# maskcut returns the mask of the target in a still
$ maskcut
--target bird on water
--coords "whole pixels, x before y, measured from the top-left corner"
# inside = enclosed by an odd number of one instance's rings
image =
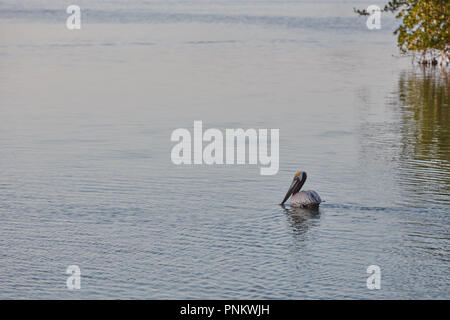
[[[318,207],[322,201],[320,197],[316,191],[310,190],[304,191],[300,191],[305,182],[307,178],[306,172],[300,171],[295,174],[292,182],[281,204],[282,206],[291,196],[290,205],[292,207]]]

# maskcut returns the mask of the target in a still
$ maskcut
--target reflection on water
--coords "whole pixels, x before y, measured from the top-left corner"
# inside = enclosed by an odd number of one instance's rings
[[[404,124],[403,129],[405,133],[405,145],[411,148],[405,148],[405,154],[413,153],[418,159],[431,159],[444,161],[446,165],[450,163],[450,112],[449,108],[450,94],[450,80],[445,70],[437,69],[423,68],[421,72],[407,73],[405,72],[401,73],[398,84],[398,98],[402,108],[402,113]]]
[[[383,92],[373,95],[374,90],[369,86],[359,91],[360,106],[359,151],[360,168],[365,173],[359,178],[363,184],[374,188],[373,193],[367,194],[367,198],[374,206],[395,204],[401,206],[420,208],[442,207],[448,205],[450,197],[450,118],[449,103],[450,89],[448,75],[440,68],[417,69],[400,71],[389,93]]]
[[[293,234],[297,237],[302,235],[307,232],[309,228],[317,224],[319,220],[321,212],[319,207],[315,208],[298,208],[292,207],[294,208],[285,208],[286,213],[289,220],[289,223],[292,228]]]
[[[400,74],[398,82],[398,89],[396,93],[397,105],[400,122],[400,128],[401,146],[399,155],[398,182],[406,193],[414,194],[418,202],[438,204],[448,203],[450,192],[450,111],[449,107],[450,95],[450,86],[449,77],[445,70],[437,68],[424,68],[410,72],[404,72]]]

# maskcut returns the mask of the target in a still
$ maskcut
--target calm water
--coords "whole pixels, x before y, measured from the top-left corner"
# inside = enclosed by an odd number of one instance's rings
[[[382,17],[382,30],[368,31],[363,18],[354,16],[351,8],[367,3],[341,2],[328,3],[241,1],[150,2],[134,0],[121,5],[118,1],[79,1],[82,9],[82,31],[67,31],[65,8],[57,1],[2,1],[0,10],[0,298],[357,298],[370,299],[393,298],[450,298],[450,252],[450,81],[441,70],[423,70],[411,64],[411,59],[399,57],[392,32],[396,22],[387,15]],[[260,176],[258,166],[174,166],[170,159],[172,130],[182,127],[192,130],[194,120],[203,120],[204,128],[280,128],[280,172],[273,176]],[[318,211],[284,209],[277,205],[285,194],[295,171],[308,171],[307,189],[317,190],[325,201]],[[81,291],[67,291],[65,269],[72,264],[81,266]],[[372,291],[366,288],[366,267],[379,264],[382,272],[381,289]]]

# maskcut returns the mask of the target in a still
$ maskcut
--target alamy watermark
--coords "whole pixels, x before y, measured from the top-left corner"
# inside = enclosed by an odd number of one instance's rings
[[[77,30],[81,29],[81,10],[79,6],[77,5],[71,5],[67,7],[66,12],[66,13],[71,15],[66,19],[66,25],[67,29],[72,30]]]
[[[381,10],[379,6],[375,5],[370,5],[366,10],[369,15],[366,21],[367,28],[370,30],[379,29],[381,29]]]
[[[377,289],[381,289],[381,268],[377,265],[370,265],[369,267],[368,265],[366,272],[371,275],[367,278],[366,283],[368,289],[371,290]]]
[[[77,30],[81,29],[81,8],[77,5],[69,5],[66,10],[66,13],[71,15],[66,19],[66,25],[67,29],[72,30]],[[381,29],[381,10],[379,6],[375,5],[370,5],[366,10],[368,14],[368,17],[366,21],[366,25],[369,30]]]
[[[67,278],[66,283],[67,287],[69,290],[80,289],[81,287],[81,271],[78,265],[71,265],[66,269],[66,273],[71,275]]]
[[[260,165],[260,175],[273,175],[279,172],[279,129],[246,129],[225,129],[224,134],[220,129],[210,128],[203,132],[203,125],[202,121],[194,121],[194,125],[193,134],[188,130],[184,128],[178,128],[171,133],[171,142],[179,142],[172,148],[171,155],[171,159],[174,164],[179,165],[189,165],[193,164],[198,165],[204,164],[209,165],[228,165],[239,164]],[[270,132],[270,144],[268,142],[269,130]],[[270,153],[267,153],[270,145]],[[207,143],[204,148],[203,142]]]

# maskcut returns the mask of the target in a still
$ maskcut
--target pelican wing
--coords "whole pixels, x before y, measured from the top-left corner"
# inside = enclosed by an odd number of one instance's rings
[[[322,202],[320,197],[317,192],[316,192],[312,190],[307,190],[309,191],[301,191],[293,195],[291,199],[291,206],[296,207],[302,207],[317,206]]]

